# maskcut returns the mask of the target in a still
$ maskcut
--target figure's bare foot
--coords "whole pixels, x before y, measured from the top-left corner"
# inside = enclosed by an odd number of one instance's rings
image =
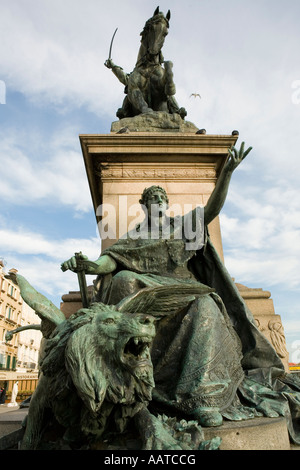
[[[222,415],[220,413],[217,408],[204,408],[200,407],[193,410],[192,414],[193,418],[197,420],[201,426],[206,427],[218,426],[222,425],[223,421]]]

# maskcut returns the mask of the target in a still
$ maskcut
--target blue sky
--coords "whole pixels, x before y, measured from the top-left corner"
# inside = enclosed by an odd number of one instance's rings
[[[276,0],[172,0],[159,2],[135,0],[105,2],[100,0],[0,0],[1,11],[0,24],[1,37],[0,52],[0,161],[1,167],[0,204],[0,256],[5,258],[7,270],[15,266],[33,285],[58,305],[62,294],[77,289],[76,274],[60,272],[60,263],[80,249],[92,259],[98,258],[100,244],[79,142],[79,134],[109,133],[111,122],[116,120],[115,113],[123,99],[123,87],[104,65],[113,31],[118,27],[113,49],[113,60],[129,72],[133,69],[137,55],[142,27],[158,5],[165,13],[171,8],[170,30],[163,51],[166,60],[173,60],[177,91],[176,100],[189,111],[187,119],[210,134],[231,134],[233,129],[239,129],[239,142],[244,141],[254,149],[235,173],[221,218],[225,264],[236,281],[251,287],[257,287],[271,292],[277,314],[281,315],[290,354],[294,352],[294,341],[300,341],[299,293],[300,279],[300,157],[300,68],[299,55],[300,33],[299,26],[300,4],[298,0],[287,0],[284,4]],[[191,93],[200,93],[201,99],[190,98]]]

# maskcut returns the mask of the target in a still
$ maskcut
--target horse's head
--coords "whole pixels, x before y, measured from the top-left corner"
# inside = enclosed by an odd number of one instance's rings
[[[159,12],[159,6],[155,11],[153,16],[147,21],[143,30],[141,34],[142,38],[141,41],[143,46],[146,50],[146,53],[154,56],[159,54],[164,44],[165,37],[168,33],[170,14],[169,10],[166,16],[161,12]]]

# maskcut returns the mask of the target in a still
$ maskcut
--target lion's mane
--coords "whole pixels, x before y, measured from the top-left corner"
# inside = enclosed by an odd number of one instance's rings
[[[140,322],[142,315],[125,314],[117,311],[112,307],[95,302],[89,309],[81,309],[67,321],[56,329],[49,340],[44,360],[41,365],[41,369],[45,378],[48,378],[49,386],[52,392],[51,401],[53,410],[59,409],[59,413],[54,413],[61,424],[68,428],[70,417],[61,412],[63,401],[70,410],[71,396],[75,393],[80,398],[77,402],[73,400],[75,408],[72,412],[72,421],[74,425],[74,415],[78,416],[81,430],[88,435],[92,434],[99,436],[105,431],[109,422],[113,422],[119,432],[123,432],[128,420],[138,412],[143,404],[151,400],[151,393],[154,386],[152,364],[150,358],[139,362],[133,355],[128,362],[124,358],[124,348],[130,338],[138,338],[146,328],[144,322]],[[151,325],[149,325],[149,337],[147,341],[151,340]],[[78,403],[83,403],[79,412]]]

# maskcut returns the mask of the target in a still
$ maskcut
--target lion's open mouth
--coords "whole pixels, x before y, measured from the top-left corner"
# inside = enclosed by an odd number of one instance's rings
[[[144,360],[148,360],[150,357],[150,353],[149,349],[152,338],[147,336],[143,337],[133,337],[129,339],[124,348],[124,358],[130,361],[131,360],[139,361]]]

